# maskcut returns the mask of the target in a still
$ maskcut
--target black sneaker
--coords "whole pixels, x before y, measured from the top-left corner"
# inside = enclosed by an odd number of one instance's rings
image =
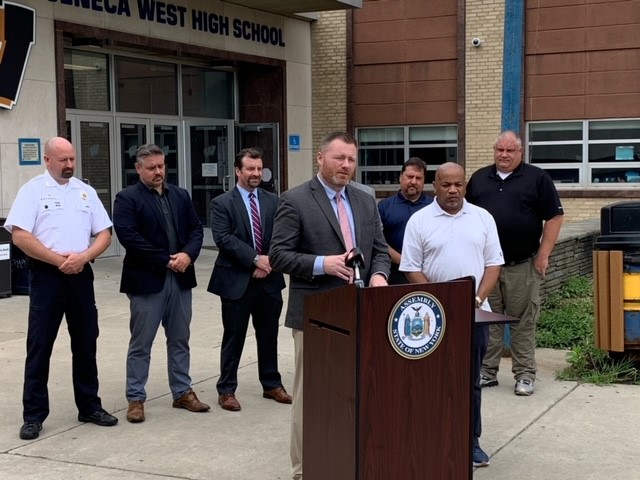
[[[497,378],[492,378],[487,376],[483,374],[481,374],[480,380],[479,384],[481,388],[491,387],[498,386],[499,382],[498,382]]]
[[[19,435],[21,439],[26,440],[30,440],[38,438],[39,433],[42,429],[42,423],[37,421],[27,421],[21,427]]]
[[[100,426],[113,426],[118,423],[118,419],[108,413],[103,409],[95,410],[91,415],[87,416],[80,414],[78,416],[78,421],[83,422],[93,423]]]

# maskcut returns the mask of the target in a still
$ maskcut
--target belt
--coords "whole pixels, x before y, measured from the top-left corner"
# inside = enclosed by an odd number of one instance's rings
[[[525,263],[529,261],[534,257],[532,256],[531,256],[524,258],[524,259],[512,261],[505,261],[504,267],[505,266],[513,266]]]

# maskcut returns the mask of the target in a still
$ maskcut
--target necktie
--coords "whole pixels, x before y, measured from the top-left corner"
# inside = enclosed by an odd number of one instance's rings
[[[353,246],[353,240],[352,233],[347,212],[342,199],[342,194],[338,193],[335,197],[338,209],[338,217],[341,230],[344,240],[347,253],[352,250]]]
[[[256,250],[260,255],[262,252],[262,230],[261,226],[260,215],[255,198],[256,198],[255,194],[252,191],[249,195],[251,215],[251,219],[254,237],[254,241]]]

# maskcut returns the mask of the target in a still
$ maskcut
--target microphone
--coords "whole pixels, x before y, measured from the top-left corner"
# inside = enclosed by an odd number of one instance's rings
[[[345,261],[346,266],[354,269],[354,285],[358,288],[364,288],[365,286],[364,282],[361,278],[360,271],[361,267],[363,270],[365,267],[364,255],[359,247],[354,247],[347,255]]]

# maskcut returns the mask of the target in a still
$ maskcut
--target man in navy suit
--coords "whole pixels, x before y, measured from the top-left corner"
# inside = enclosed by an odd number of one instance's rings
[[[290,275],[289,295],[285,326],[292,328],[295,353],[295,372],[294,376],[290,455],[292,463],[292,478],[298,480],[303,479],[302,464],[303,441],[302,437],[303,407],[303,309],[305,297],[320,291],[343,286],[352,280],[354,271],[345,263],[347,253],[354,247],[359,247],[364,255],[365,268],[361,270],[362,279],[371,287],[387,285],[390,266],[387,244],[384,239],[374,197],[350,185],[357,163],[357,140],[348,132],[332,132],[323,139],[317,154],[318,174],[308,182],[284,192],[281,197],[275,219],[271,255],[273,268]]]
[[[215,198],[211,203],[212,233],[219,251],[207,290],[221,298],[224,331],[221,349],[221,374],[217,384],[220,407],[230,411],[238,411],[242,408],[235,396],[238,368],[243,349],[250,316],[256,333],[259,379],[263,388],[263,397],[272,399],[280,403],[290,404],[292,400],[282,385],[277,362],[277,341],[280,315],[283,304],[281,292],[285,286],[283,274],[272,270],[269,253],[274,217],[278,201],[276,195],[259,188],[263,171],[262,151],[256,148],[245,148],[237,155],[234,164],[238,183],[234,189]]]
[[[127,378],[126,395],[129,402],[127,420],[133,423],[144,422],[145,386],[148,378],[152,345],[160,324],[164,327],[166,338],[169,383],[173,399],[173,407],[196,412],[208,411],[211,407],[199,401],[191,387],[189,338],[192,309],[192,290],[196,285],[194,263],[199,255],[203,240],[203,229],[188,193],[185,189],[165,183],[164,151],[156,145],[141,145],[136,152],[136,169],[140,182],[119,192],[114,202],[113,223],[119,240],[126,250],[123,265],[120,291],[127,294],[130,301],[130,327],[131,335],[127,358]]]

